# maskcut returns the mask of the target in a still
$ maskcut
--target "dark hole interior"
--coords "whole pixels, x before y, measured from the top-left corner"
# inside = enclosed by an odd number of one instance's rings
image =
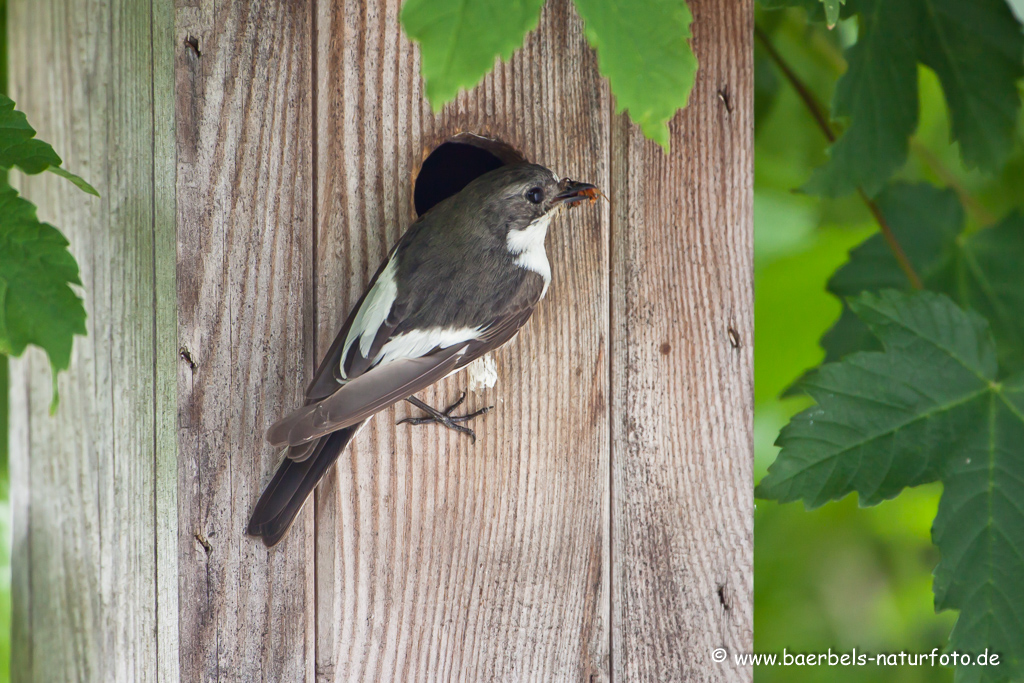
[[[460,191],[473,180],[483,174],[500,167],[505,163],[491,151],[475,145],[461,142],[448,141],[437,147],[424,162],[417,177],[414,192],[414,203],[417,214],[421,215],[438,203]]]

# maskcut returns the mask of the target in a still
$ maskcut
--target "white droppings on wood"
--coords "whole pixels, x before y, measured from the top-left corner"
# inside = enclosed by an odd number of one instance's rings
[[[467,366],[468,384],[468,391],[475,393],[492,388],[496,385],[498,378],[496,361],[491,353],[487,353]]]

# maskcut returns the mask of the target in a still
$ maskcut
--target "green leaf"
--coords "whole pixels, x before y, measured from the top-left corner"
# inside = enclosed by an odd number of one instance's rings
[[[860,187],[873,196],[906,160],[908,139],[918,123],[917,62],[934,69],[941,82],[951,114],[953,138],[958,141],[966,164],[992,170],[999,168],[1013,147],[1014,129],[1021,102],[1016,83],[1024,76],[1024,33],[1004,0],[901,0],[850,0],[851,10],[860,14],[860,40],[847,51],[848,71],[838,82],[832,109],[833,119],[849,121],[845,134],[831,147],[829,161],[814,174],[804,189],[824,196],[842,196]]]
[[[4,180],[0,180],[0,354],[20,355],[28,344],[36,344],[46,351],[53,370],[53,410],[57,401],[56,375],[69,366],[73,335],[86,334],[84,305],[69,285],[80,285],[78,265],[67,249],[68,243],[57,229],[38,220],[35,206],[23,198]],[[98,196],[96,190],[82,178],[62,168],[60,158],[49,144],[35,138],[36,132],[10,98],[0,94],[0,169],[6,170],[16,166],[24,172],[34,175],[47,170],[67,179],[85,192]]]
[[[805,381],[805,389],[818,404],[794,417],[777,440],[783,450],[755,491],[758,496],[784,502],[800,499],[810,508],[857,491],[862,504],[871,505],[898,494],[904,488],[940,479],[945,487],[932,535],[943,557],[935,573],[936,608],[961,610],[950,641],[950,649],[975,656],[986,650],[1000,654],[999,667],[960,667],[958,680],[1009,680],[1024,674],[1024,462],[1024,373],[1001,384],[995,381],[997,370],[995,343],[983,317],[961,309],[943,295],[926,292],[910,294],[888,290],[878,295],[866,293],[851,302],[851,310],[878,337],[885,351],[856,353],[837,363],[826,364]]]
[[[983,319],[975,314],[962,312],[948,298],[930,293],[908,295],[888,290],[878,297],[867,292],[851,302],[852,310],[880,340],[888,352],[855,353],[838,363],[825,364],[803,381],[802,388],[819,404],[794,417],[777,439],[782,451],[757,489],[758,496],[786,502],[801,499],[811,508],[858,490],[863,504],[874,504],[898,494],[903,488],[935,480],[956,430],[967,424],[965,407],[986,394],[996,371],[995,354]]]
[[[845,195],[861,187],[870,195],[874,195],[884,183],[906,160],[909,137],[917,125],[918,107],[917,69],[914,45],[907,35],[916,20],[915,1],[891,2],[884,0],[866,0],[862,5],[860,39],[847,52],[848,71],[838,80],[832,106],[832,119],[850,121],[847,131],[831,146],[829,161],[815,172],[804,188],[807,192],[833,197]]]
[[[407,0],[402,7],[401,22],[407,35],[420,44],[422,67],[426,93],[436,113],[457,95],[460,89],[474,87],[493,66],[497,56],[506,61],[522,43],[525,35],[537,26],[543,0]]]
[[[577,10],[584,21],[587,39],[597,53],[600,73],[607,77],[616,100],[617,113],[625,110],[648,138],[654,140],[667,150],[669,146],[669,133],[667,123],[679,109],[685,107],[694,83],[698,63],[689,45],[692,16],[684,0],[653,0],[644,3],[627,4],[610,0],[575,0]]]
[[[952,137],[959,142],[963,158],[968,165],[990,170],[998,169],[1012,149],[1017,118],[1021,104],[1017,83],[1024,75],[1024,34],[1020,23],[1004,0],[919,0],[923,16],[922,27],[917,33],[919,60],[936,72],[942,85],[952,118]]]
[[[935,188],[927,184],[899,184],[890,185],[878,198],[879,207],[927,289],[944,293],[961,306],[975,310],[988,319],[995,337],[1000,364],[1006,372],[1024,369],[1024,296],[1024,217],[1015,212],[996,225],[968,235],[964,233],[964,213],[954,192]],[[827,290],[842,300],[865,291],[877,291],[888,288],[909,289],[907,280],[880,234],[876,234],[851,251],[849,261],[841,267],[829,281]],[[848,308],[844,308],[839,320],[821,339],[827,362],[838,360],[853,351],[877,349],[875,338]]]
[[[1013,213],[993,227],[978,231],[967,237],[958,237],[951,267],[942,273],[943,281],[936,280],[936,286],[943,291],[955,292],[960,304],[976,310],[988,319],[996,339],[1001,365],[1008,371],[1024,370],[1024,271],[1024,215]]]
[[[585,22],[587,39],[597,52],[600,72],[608,78],[620,114],[624,109],[647,137],[669,149],[668,121],[687,103],[695,78],[698,63],[689,45],[691,16],[685,0],[659,0],[628,7],[610,0],[576,0],[577,10]],[[419,43],[426,94],[436,112],[463,90],[474,87],[493,66],[496,58],[507,59],[522,44],[525,34],[537,27],[543,0],[406,0],[400,17],[407,36]]]
[[[978,418],[952,444],[956,450],[943,472],[944,489],[933,528],[933,539],[942,554],[934,575],[936,610],[957,609],[961,611],[950,637],[949,650],[972,653],[993,652],[1000,654],[999,667],[959,666],[956,678],[958,682],[1019,680],[1024,670],[1024,497],[1024,375],[1018,375],[986,395],[980,407]]]
[[[829,28],[833,28],[837,23],[840,17],[840,5],[845,4],[845,0],[821,0],[824,6],[827,24]]]
[[[79,176],[64,169],[58,166],[52,166],[46,169],[57,175],[65,178],[71,182],[77,187],[83,191],[94,196],[99,197],[99,193],[87,182]]]
[[[914,268],[928,289],[935,289],[938,271],[949,268],[957,236],[963,228],[964,214],[955,194],[949,190],[941,190],[927,184],[898,184],[890,185],[877,199],[878,206]],[[865,291],[878,291],[889,288],[909,290],[911,286],[881,234],[877,232],[850,252],[849,261],[836,271],[827,284],[827,290],[842,301]],[[875,337],[844,302],[842,314],[836,323],[822,338],[821,344],[826,353],[825,362],[833,362],[854,351],[880,349]]]
[[[17,356],[31,343],[42,347],[48,355],[54,375],[69,366],[73,334],[86,335],[85,310],[82,302],[69,285],[81,285],[78,266],[67,248],[68,242],[56,228],[38,220],[35,205],[22,198],[5,182],[0,182],[0,352]]]
[[[9,169],[13,166],[17,166],[23,171],[30,174],[40,173],[52,166],[59,166],[61,160],[47,143],[37,139],[15,140],[22,133],[17,129],[0,128],[0,168]],[[25,116],[19,112],[14,112],[23,118]],[[36,131],[29,129],[33,136]],[[0,109],[0,116],[4,115],[2,109]]]
[[[30,174],[37,174],[48,170],[69,180],[85,192],[99,196],[96,190],[80,177],[60,167],[62,160],[48,143],[35,138],[36,132],[28,122],[25,114],[15,109],[15,102],[0,93],[0,168],[9,169],[16,166],[24,172]]]

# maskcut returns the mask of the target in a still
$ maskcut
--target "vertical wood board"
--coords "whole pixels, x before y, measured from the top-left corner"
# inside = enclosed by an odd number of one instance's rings
[[[752,358],[753,341],[752,250],[753,88],[751,3],[692,0],[694,48],[701,65],[689,107],[670,122],[672,152],[668,156],[622,120],[613,134],[612,360],[612,648],[616,681],[751,680],[752,670],[712,661],[712,650],[723,646],[730,654],[752,650],[753,535]]]
[[[578,208],[554,222],[547,243],[554,276],[549,293],[517,340],[497,353],[500,380],[495,388],[467,398],[468,409],[494,404],[497,410],[476,421],[477,443],[435,426],[394,426],[397,420],[417,412],[405,403],[375,416],[321,487],[317,503],[318,681],[386,680],[602,680],[608,675],[607,528],[608,216],[605,204]],[[428,150],[462,130],[498,137],[561,174],[608,186],[609,99],[570,2],[550,1],[522,51],[435,117],[423,97],[417,51],[400,30],[398,1],[319,3],[317,26],[317,234],[315,263],[318,353],[323,353],[384,256],[412,220],[413,178]],[[465,376],[456,376],[419,395],[431,405],[446,406],[467,386]]]
[[[286,540],[271,552],[245,533],[246,521],[275,456],[262,437],[267,425],[297,403],[310,376],[312,342],[311,259],[313,234],[311,215],[311,5],[307,2],[179,2],[176,11],[177,239],[178,338],[181,352],[177,365],[179,469],[180,666],[182,680],[298,681],[312,679],[314,659],[313,623],[315,612],[311,529],[301,521]]]
[[[167,373],[157,370],[157,343],[173,333],[173,306],[165,295],[156,297],[157,275],[173,267],[174,253],[158,249],[174,231],[158,201],[174,201],[167,193],[174,172],[154,157],[166,153],[167,134],[154,135],[154,120],[167,117],[154,101],[154,78],[166,86],[166,75],[155,76],[154,31],[166,31],[166,15],[154,15],[150,5],[121,0],[19,1],[8,2],[11,95],[43,139],[53,144],[67,168],[85,177],[102,195],[91,198],[57,175],[12,176],[29,200],[38,205],[40,218],[62,229],[80,266],[89,336],[75,338],[70,371],[60,376],[60,408],[50,417],[50,373],[45,356],[35,348],[13,364],[11,473],[14,529],[12,671],[14,681],[132,680],[175,680],[176,662],[157,660],[160,646],[172,648],[177,614],[172,597],[156,589],[176,582],[176,566],[157,563],[158,510],[173,504],[176,488],[159,479],[173,477],[176,454],[164,419],[155,417],[156,396],[168,397]]]

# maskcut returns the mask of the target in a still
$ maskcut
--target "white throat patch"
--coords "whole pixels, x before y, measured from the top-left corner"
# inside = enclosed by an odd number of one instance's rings
[[[551,279],[551,272],[544,245],[546,234],[554,212],[549,212],[532,222],[524,229],[508,231],[507,240],[507,246],[511,255],[516,256],[515,263],[523,268],[537,273],[542,276],[544,283],[541,298],[545,294]]]

